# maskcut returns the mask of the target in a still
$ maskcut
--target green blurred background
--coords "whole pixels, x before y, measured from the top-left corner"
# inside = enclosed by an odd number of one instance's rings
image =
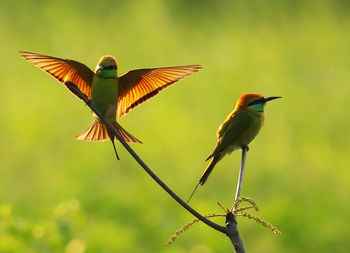
[[[242,195],[255,198],[261,210],[257,215],[277,226],[284,234],[278,237],[262,226],[243,218],[238,218],[240,232],[248,252],[350,252],[349,126],[350,62],[350,5],[348,1],[299,0],[295,1],[174,1],[170,0],[130,1],[4,1],[0,2],[1,73],[0,78],[1,133],[0,155],[0,252],[56,252],[77,253],[108,252],[232,252],[232,246],[226,237],[202,224],[195,225],[168,248],[164,244],[170,235],[193,217],[175,202],[147,176],[126,151],[118,144],[121,161],[116,160],[110,143],[90,143],[76,141],[72,138],[87,128],[92,121],[89,109],[60,83],[19,57],[18,50],[22,50],[78,60],[93,68],[103,54],[115,55],[121,73],[136,68],[196,64],[203,64],[203,70],[185,79],[133,110],[120,121],[125,128],[145,144],[132,146],[150,167],[176,192],[184,198],[188,197],[206,164],[204,160],[216,144],[216,129],[234,107],[236,99],[243,93],[254,92],[269,96],[283,96],[267,106],[265,125],[257,139],[250,145]],[[241,152],[236,152],[221,161],[205,186],[200,188],[191,202],[192,206],[202,213],[222,211],[216,204],[217,199],[229,208],[232,204]]]

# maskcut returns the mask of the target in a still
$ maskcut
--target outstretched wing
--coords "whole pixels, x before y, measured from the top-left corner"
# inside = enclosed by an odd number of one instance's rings
[[[21,56],[25,58],[29,62],[40,68],[48,73],[58,80],[63,83],[69,81],[73,83],[89,98],[91,97],[91,88],[93,76],[94,75],[93,71],[83,64],[74,60],[64,59],[33,53],[20,51]]]
[[[190,65],[186,66],[180,66],[159,68],[145,69],[139,69],[130,71],[125,74],[119,78],[119,94],[117,110],[117,118],[120,118],[130,110],[159,93],[162,90],[174,83],[193,73],[198,71],[202,67],[199,65]]]

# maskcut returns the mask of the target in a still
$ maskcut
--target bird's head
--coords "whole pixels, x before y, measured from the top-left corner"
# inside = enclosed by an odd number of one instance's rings
[[[116,76],[117,70],[117,66],[116,59],[112,56],[108,55],[104,55],[106,56],[101,57],[96,67],[95,71],[98,76],[103,76],[101,77],[108,76]]]
[[[280,97],[275,97],[277,96],[264,98],[262,95],[258,94],[250,93],[245,94],[241,95],[237,102],[235,107],[235,111],[241,109],[248,109],[255,110],[259,112],[263,112],[264,110],[264,106],[266,103],[267,102],[275,99],[282,98]]]

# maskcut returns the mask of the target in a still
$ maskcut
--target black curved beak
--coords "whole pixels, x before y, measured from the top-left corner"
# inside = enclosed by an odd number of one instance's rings
[[[272,96],[274,97],[269,97],[262,99],[264,100],[264,104],[265,103],[272,100],[281,98],[283,98],[278,96]]]
[[[106,68],[102,65],[100,65],[98,69],[98,71],[101,71],[105,69]]]

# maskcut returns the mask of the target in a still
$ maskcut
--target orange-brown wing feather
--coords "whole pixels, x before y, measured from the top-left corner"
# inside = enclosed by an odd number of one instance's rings
[[[180,66],[160,68],[147,69],[143,69],[133,70],[128,72],[119,78],[119,94],[117,110],[117,118],[120,118],[130,110],[134,108],[145,101],[156,95],[160,91],[183,78],[201,69],[201,65],[190,65],[186,66]]]
[[[33,53],[20,51],[21,56],[25,58],[29,62],[40,68],[48,73],[58,80],[63,83],[69,81],[73,83],[78,86],[81,91],[89,98],[91,97],[91,88],[93,76],[94,75],[93,71],[83,64],[74,60],[64,59]]]

